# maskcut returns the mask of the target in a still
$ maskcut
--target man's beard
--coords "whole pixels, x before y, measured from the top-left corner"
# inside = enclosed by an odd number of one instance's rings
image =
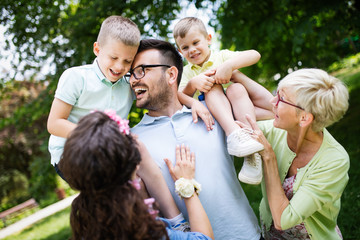
[[[164,72],[156,85],[156,89],[152,89],[152,90],[151,94],[148,88],[147,96],[148,95],[144,102],[136,102],[136,106],[139,108],[143,108],[151,111],[155,111],[164,109],[169,103],[170,99],[173,95],[171,90],[169,86],[167,85],[166,80],[165,74]]]

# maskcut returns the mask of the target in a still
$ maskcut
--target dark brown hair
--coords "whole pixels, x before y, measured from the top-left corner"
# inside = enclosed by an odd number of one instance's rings
[[[141,160],[141,156],[138,150],[136,142],[131,135],[127,135],[120,133],[117,123],[101,112],[94,112],[82,118],[65,143],[63,156],[58,166],[71,187],[80,191],[79,196],[73,201],[70,220],[73,235],[73,239],[160,239],[167,235],[163,223],[155,219],[148,213],[148,209],[139,193],[129,182],[132,175]]]
[[[162,64],[168,64],[172,66],[174,66],[178,69],[177,84],[178,85],[179,85],[181,78],[183,70],[183,63],[181,55],[179,53],[174,46],[170,43],[166,41],[154,39],[145,39],[140,41],[140,45],[137,53],[139,53],[147,50],[154,49],[158,50],[161,54],[160,55],[162,59]]]

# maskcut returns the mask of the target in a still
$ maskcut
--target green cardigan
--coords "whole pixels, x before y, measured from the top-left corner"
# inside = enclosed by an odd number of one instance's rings
[[[281,229],[287,229],[303,222],[308,233],[311,239],[340,239],[335,229],[340,208],[341,196],[349,179],[348,174],[350,163],[348,154],[345,150],[331,135],[325,128],[322,133],[324,133],[323,142],[319,150],[307,165],[302,168],[298,169],[295,181],[293,187],[294,194],[289,204],[285,209],[281,217]],[[287,131],[273,127],[273,119],[266,121],[259,121],[258,124],[265,136],[272,146],[276,155],[281,182],[283,182],[287,174],[293,160],[296,154],[290,150],[287,144]],[[260,218],[265,224],[268,231],[272,223],[272,215],[268,203],[264,179],[261,185],[263,197],[260,204]]]

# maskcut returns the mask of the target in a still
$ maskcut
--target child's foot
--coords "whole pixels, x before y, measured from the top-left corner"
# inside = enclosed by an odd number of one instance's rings
[[[262,179],[262,161],[260,153],[256,153],[251,155],[244,158],[244,162],[241,170],[238,175],[239,180],[244,183],[256,185],[260,183]]]
[[[248,129],[241,128],[232,132],[227,138],[227,147],[229,154],[239,157],[242,157],[247,156],[260,151],[264,149],[263,145],[257,141],[252,138]]]

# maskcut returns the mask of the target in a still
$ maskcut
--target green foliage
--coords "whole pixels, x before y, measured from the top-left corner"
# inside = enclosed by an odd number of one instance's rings
[[[28,188],[29,182],[26,176],[19,171],[14,169],[12,169],[3,173],[0,177],[0,200],[1,198],[0,212],[10,208],[16,205],[20,202],[23,202],[30,198],[30,196],[28,192]]]
[[[42,207],[57,200],[55,189],[59,184],[47,150],[47,143],[49,135],[46,130],[46,121],[59,77],[66,68],[93,62],[94,56],[92,48],[102,21],[110,15],[120,15],[130,18],[138,25],[144,37],[168,38],[170,30],[168,26],[176,18],[180,8],[179,1],[143,0],[116,1],[86,0],[69,1],[63,0],[1,0],[0,5],[0,24],[8,26],[6,34],[9,49],[11,41],[15,48],[16,54],[25,66],[12,65],[17,74],[23,74],[30,69],[38,73],[45,60],[51,60],[53,71],[41,81],[34,81],[36,75],[27,81],[15,82],[12,75],[0,80],[0,194],[1,208],[6,208],[21,202],[24,197],[33,195]],[[256,49],[261,53],[262,59],[257,65],[243,70],[252,77],[264,80],[264,86],[276,85],[272,78],[277,72],[284,76],[289,68],[308,67],[328,68],[329,64],[351,53],[359,52],[360,13],[359,1],[332,0],[308,1],[303,0],[291,1],[286,0],[258,1],[232,0],[222,1],[188,0],[194,2],[197,7],[218,9],[212,17],[210,23],[221,36],[222,47],[239,50]],[[359,235],[351,222],[353,214],[359,210],[359,206],[351,202],[358,197],[355,178],[358,182],[357,168],[350,169],[350,182],[344,194],[342,211],[338,223],[346,229],[346,234]],[[340,75],[356,94],[360,72],[348,76],[339,70]],[[356,54],[355,59],[351,58],[330,67],[331,72],[358,63],[360,57]],[[144,111],[133,107],[129,116],[131,126],[135,125],[142,118]],[[355,145],[344,136],[343,146],[351,146],[348,150],[352,160],[359,155]],[[257,202],[257,189],[244,187],[250,197],[250,203],[255,209]],[[357,123],[353,120],[348,120],[351,127],[345,126],[333,130],[336,138],[339,133],[341,139],[342,129],[347,128],[350,132]],[[10,185],[14,186],[13,192],[14,202],[3,197],[9,193]],[[27,183],[30,190],[24,193]],[[353,105],[358,100],[351,100]],[[357,118],[351,115],[349,119]],[[351,160],[356,165],[357,161]],[[28,181],[24,181],[24,175]]]
[[[68,239],[71,235],[71,231],[70,224],[69,220],[70,208],[66,208],[66,209],[59,212],[40,221],[28,228],[24,230],[19,233],[4,238],[4,240],[31,240],[35,239],[40,240],[46,240],[44,239],[51,240]]]
[[[343,0],[339,1],[331,0],[312,1],[302,0],[291,1],[285,0],[259,1],[228,0],[222,2],[211,23],[220,34],[223,48],[234,48],[238,50],[255,49],[261,53],[262,57],[256,68],[252,67],[246,70],[253,78],[258,76],[269,79],[279,72],[283,78],[287,73],[289,68],[294,69],[302,67],[310,67],[327,68],[331,63],[340,59],[349,54],[353,54],[359,52],[360,12],[359,2],[352,0]]]
[[[57,175],[53,166],[49,162],[50,158],[38,156],[39,157],[35,157],[30,166],[31,175],[30,182],[31,183],[29,191],[32,197],[36,199],[41,207],[46,206],[57,201],[58,199],[55,192],[56,186],[57,188],[57,183],[56,179]]]
[[[47,150],[48,134],[46,128],[46,122],[59,77],[66,68],[92,62],[95,57],[92,49],[102,22],[107,17],[111,15],[121,15],[132,19],[139,27],[144,36],[166,36],[169,32],[168,27],[180,9],[178,1],[153,1],[148,0],[114,1],[87,0],[71,1],[59,0],[55,1],[43,0],[5,0],[0,2],[0,23],[8,27],[6,34],[8,38],[6,47],[10,48],[10,41],[15,47],[16,54],[24,65],[23,67],[13,64],[13,68],[17,74],[23,74],[30,69],[35,72],[39,72],[45,60],[52,59],[52,68],[55,70],[41,81],[31,81],[17,82],[10,75],[0,80],[0,88],[2,93],[0,97],[0,173],[16,171],[26,176],[30,181],[28,195],[32,195],[43,206],[58,200],[54,191],[57,185],[56,174],[50,163],[50,158]],[[132,124],[137,123],[144,112],[136,109],[129,117]],[[1,173],[1,184],[6,185],[13,180]],[[13,204],[19,203],[20,199],[14,199]],[[5,204],[1,198],[1,204]]]
[[[342,59],[339,61],[335,62],[329,66],[328,70],[331,72],[343,69],[355,68],[353,67],[360,65],[360,53],[357,54],[353,55],[352,55],[346,58]]]
[[[356,215],[360,210],[360,188],[359,184],[360,180],[360,171],[359,173],[360,163],[359,159],[360,153],[360,140],[359,136],[360,132],[360,126],[358,122],[360,118],[360,113],[359,109],[360,103],[360,85],[352,89],[350,93],[349,109],[342,120],[329,128],[329,132],[342,144],[348,153],[350,158],[349,182],[342,197],[342,204],[340,213],[338,219],[338,223],[345,239],[357,239],[360,234],[360,231],[358,227],[358,222],[354,221],[357,219]]]

